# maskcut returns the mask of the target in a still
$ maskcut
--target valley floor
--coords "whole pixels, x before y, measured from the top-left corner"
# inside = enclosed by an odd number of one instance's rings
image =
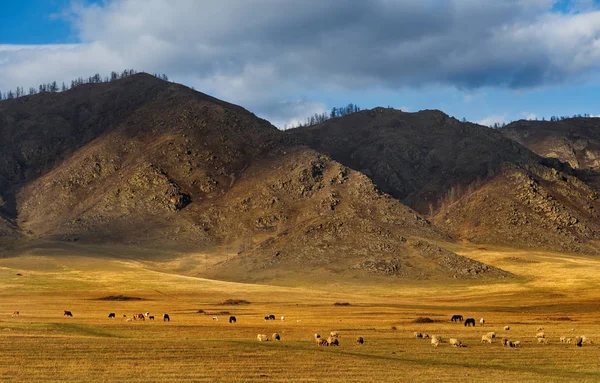
[[[180,275],[158,267],[157,262],[136,259],[91,257],[71,249],[28,252],[0,259],[0,381],[138,382],[145,381],[267,382],[436,381],[515,381],[519,382],[554,381],[600,382],[600,289],[600,258],[451,245],[457,252],[517,274],[515,279],[494,283],[463,282],[448,283],[394,281],[377,284],[333,282],[321,286],[295,279],[295,287],[224,282]],[[413,331],[461,339],[468,347],[457,350],[445,343],[434,349],[428,340],[414,339]],[[331,330],[340,332],[340,347],[317,347],[313,334],[326,336]],[[449,321],[453,314],[486,319],[486,326],[470,328]],[[596,342],[581,348],[559,342],[559,336],[573,337],[584,334]],[[126,322],[122,317],[149,311],[157,320]],[[256,334],[280,333],[281,341],[257,342]],[[113,295],[140,297],[142,301],[109,301],[97,299]],[[499,343],[502,337],[521,341],[522,348],[506,348]],[[493,344],[481,344],[481,335],[493,330],[498,335]],[[534,337],[541,326],[550,344],[538,345]],[[226,299],[249,300],[250,305],[223,305]],[[434,323],[413,323],[417,317],[429,317]],[[357,335],[365,338],[364,346],[354,343]],[[264,321],[264,315],[274,314],[278,320]],[[162,322],[162,313],[169,313],[171,322]],[[227,323],[230,315],[236,315],[237,324]],[[63,317],[63,310],[71,310],[73,318]],[[349,302],[348,306],[335,306],[334,302]],[[111,311],[117,314],[115,319],[106,318]],[[17,309],[20,316],[10,316]]]

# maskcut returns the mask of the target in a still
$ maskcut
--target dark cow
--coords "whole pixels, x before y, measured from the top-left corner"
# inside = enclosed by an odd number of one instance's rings
[[[163,321],[170,321],[170,319],[169,314],[165,314],[167,313],[163,314]]]
[[[233,323],[235,324],[237,320],[235,316],[230,316],[229,319],[229,323]]]
[[[155,317],[151,315],[147,317],[150,319],[148,320],[154,320]]]
[[[453,315],[451,319],[452,322],[462,322],[463,320],[463,316],[461,315]]]
[[[71,311],[64,310],[64,312],[63,316],[69,317],[73,317],[73,315]]]
[[[465,327],[470,326],[476,327],[475,326],[475,319],[473,318],[467,318],[465,321],[464,325]]]
[[[115,318],[116,316],[116,314],[114,313],[110,313],[108,316],[108,318]]]

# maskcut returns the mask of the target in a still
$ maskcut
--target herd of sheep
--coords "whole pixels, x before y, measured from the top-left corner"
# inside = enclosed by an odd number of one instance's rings
[[[573,339],[562,335],[559,339],[561,343],[571,344],[574,343],[577,347],[581,347],[585,344],[594,344],[587,336],[583,335],[582,336],[578,336]],[[421,339],[430,339],[432,346],[436,347],[445,342],[440,335],[431,335],[418,332],[414,332],[413,337]],[[548,344],[548,340],[544,332],[542,332],[543,328],[539,327],[537,331],[535,338],[538,344]],[[521,346],[521,341],[517,340],[510,340],[504,337],[501,341],[501,344],[506,347],[517,348]],[[491,344],[496,337],[496,332],[488,332],[482,335],[481,342]],[[462,341],[456,338],[449,338],[447,343],[451,346],[458,348],[467,347]],[[458,315],[454,315],[451,320],[453,322],[462,321],[462,316]],[[469,323],[474,323],[474,319],[468,318],[465,322],[465,326]],[[485,321],[482,317],[479,322],[483,327]],[[511,327],[507,326],[504,326],[504,331],[509,331]],[[570,331],[574,332],[575,328]]]

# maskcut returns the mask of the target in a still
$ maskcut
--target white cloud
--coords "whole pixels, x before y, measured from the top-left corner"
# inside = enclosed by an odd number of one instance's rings
[[[486,126],[491,127],[495,124],[503,124],[507,122],[506,120],[506,116],[505,114],[503,115],[490,115],[486,117],[481,120],[476,122],[478,124]]]
[[[494,87],[524,89],[551,84],[584,80],[600,71],[600,12],[588,0],[580,0],[565,14],[551,12],[554,0],[406,0],[402,1],[382,0],[306,0],[299,2],[276,0],[227,0],[107,0],[91,5],[76,2],[63,16],[74,25],[83,43],[76,45],[28,46],[0,45],[0,89],[34,85],[55,80],[66,81],[76,77],[131,68],[168,74],[170,78],[231,102],[242,104],[261,115],[270,117],[282,123],[296,118],[273,109],[284,100],[310,100],[330,89],[341,89],[355,92],[373,89],[396,89],[429,85],[455,87],[469,91],[464,101],[471,102],[479,97],[478,89]],[[311,113],[319,109],[317,101],[304,111]]]
[[[520,114],[522,115],[524,119],[529,120],[537,120],[537,115],[534,113],[524,112]]]

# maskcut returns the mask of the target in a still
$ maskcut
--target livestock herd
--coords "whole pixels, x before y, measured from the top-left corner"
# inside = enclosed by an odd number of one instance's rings
[[[583,334],[582,336],[578,336],[573,339],[562,335],[559,339],[561,343],[569,344],[574,343],[577,347],[581,347],[585,344],[593,344],[592,340]],[[420,339],[430,339],[432,346],[436,347],[445,342],[440,335],[431,335],[415,331],[413,334],[414,337]],[[504,347],[515,348],[521,347],[521,341],[517,340],[510,340],[504,336],[501,341],[501,343]],[[543,328],[539,327],[535,336],[537,344],[548,344],[549,342],[544,332],[542,332]],[[496,336],[496,332],[488,332],[481,336],[481,342],[489,344],[493,343]],[[456,338],[449,338],[447,343],[451,346],[458,348],[467,347],[463,342]],[[475,318],[467,318],[464,322],[464,327],[475,327]],[[451,322],[463,322],[463,315],[453,315],[451,318]],[[485,326],[485,319],[481,318],[479,322],[481,326]],[[510,331],[510,326],[503,326],[504,331]],[[574,327],[571,332],[575,331]]]
[[[458,348],[468,347],[467,345],[457,338],[450,338],[446,341],[440,336],[415,331],[412,337],[420,339],[430,339],[432,346],[437,347],[441,344],[447,343],[451,346]],[[317,346],[339,346],[339,340],[340,336],[337,331],[332,331],[327,339],[323,338],[317,332],[314,336]],[[594,343],[589,337],[583,335],[574,337],[560,336],[559,341],[566,344],[573,344],[578,347],[585,345],[590,345]],[[155,317],[148,312],[144,313],[136,313],[130,319],[123,313],[123,317],[127,322],[136,321],[154,320]],[[464,323],[464,327],[475,327],[476,322],[474,318],[465,318],[461,315],[453,315],[450,322],[457,323],[455,322]],[[548,344],[548,339],[543,331],[543,327],[538,327],[535,336],[537,344]],[[270,338],[265,334],[257,334],[257,340],[261,342],[267,342],[271,340],[281,341],[281,337],[279,333],[273,333]],[[513,340],[503,337],[500,343],[506,347],[513,348],[517,348],[521,346],[521,341],[517,340]],[[487,332],[481,336],[481,343],[492,344],[496,338],[496,332]],[[271,321],[276,319],[275,315],[270,314],[263,317],[265,321]],[[73,313],[68,310],[63,310],[63,317],[73,317]],[[234,316],[229,316],[229,324],[236,324],[238,319]],[[162,317],[164,322],[170,322],[170,314],[164,313]],[[364,344],[364,338],[359,335],[356,339],[356,344]],[[108,315],[108,319],[116,319],[116,313],[112,312]],[[479,322],[480,326],[485,326],[485,318],[480,318]],[[20,316],[20,311],[14,311],[11,316],[16,317]],[[503,330],[507,333],[512,327],[504,325]],[[218,321],[218,316],[213,316],[213,321]],[[286,318],[282,316],[280,318],[283,322]],[[391,327],[395,330],[395,325]],[[571,332],[575,331],[574,327]]]

